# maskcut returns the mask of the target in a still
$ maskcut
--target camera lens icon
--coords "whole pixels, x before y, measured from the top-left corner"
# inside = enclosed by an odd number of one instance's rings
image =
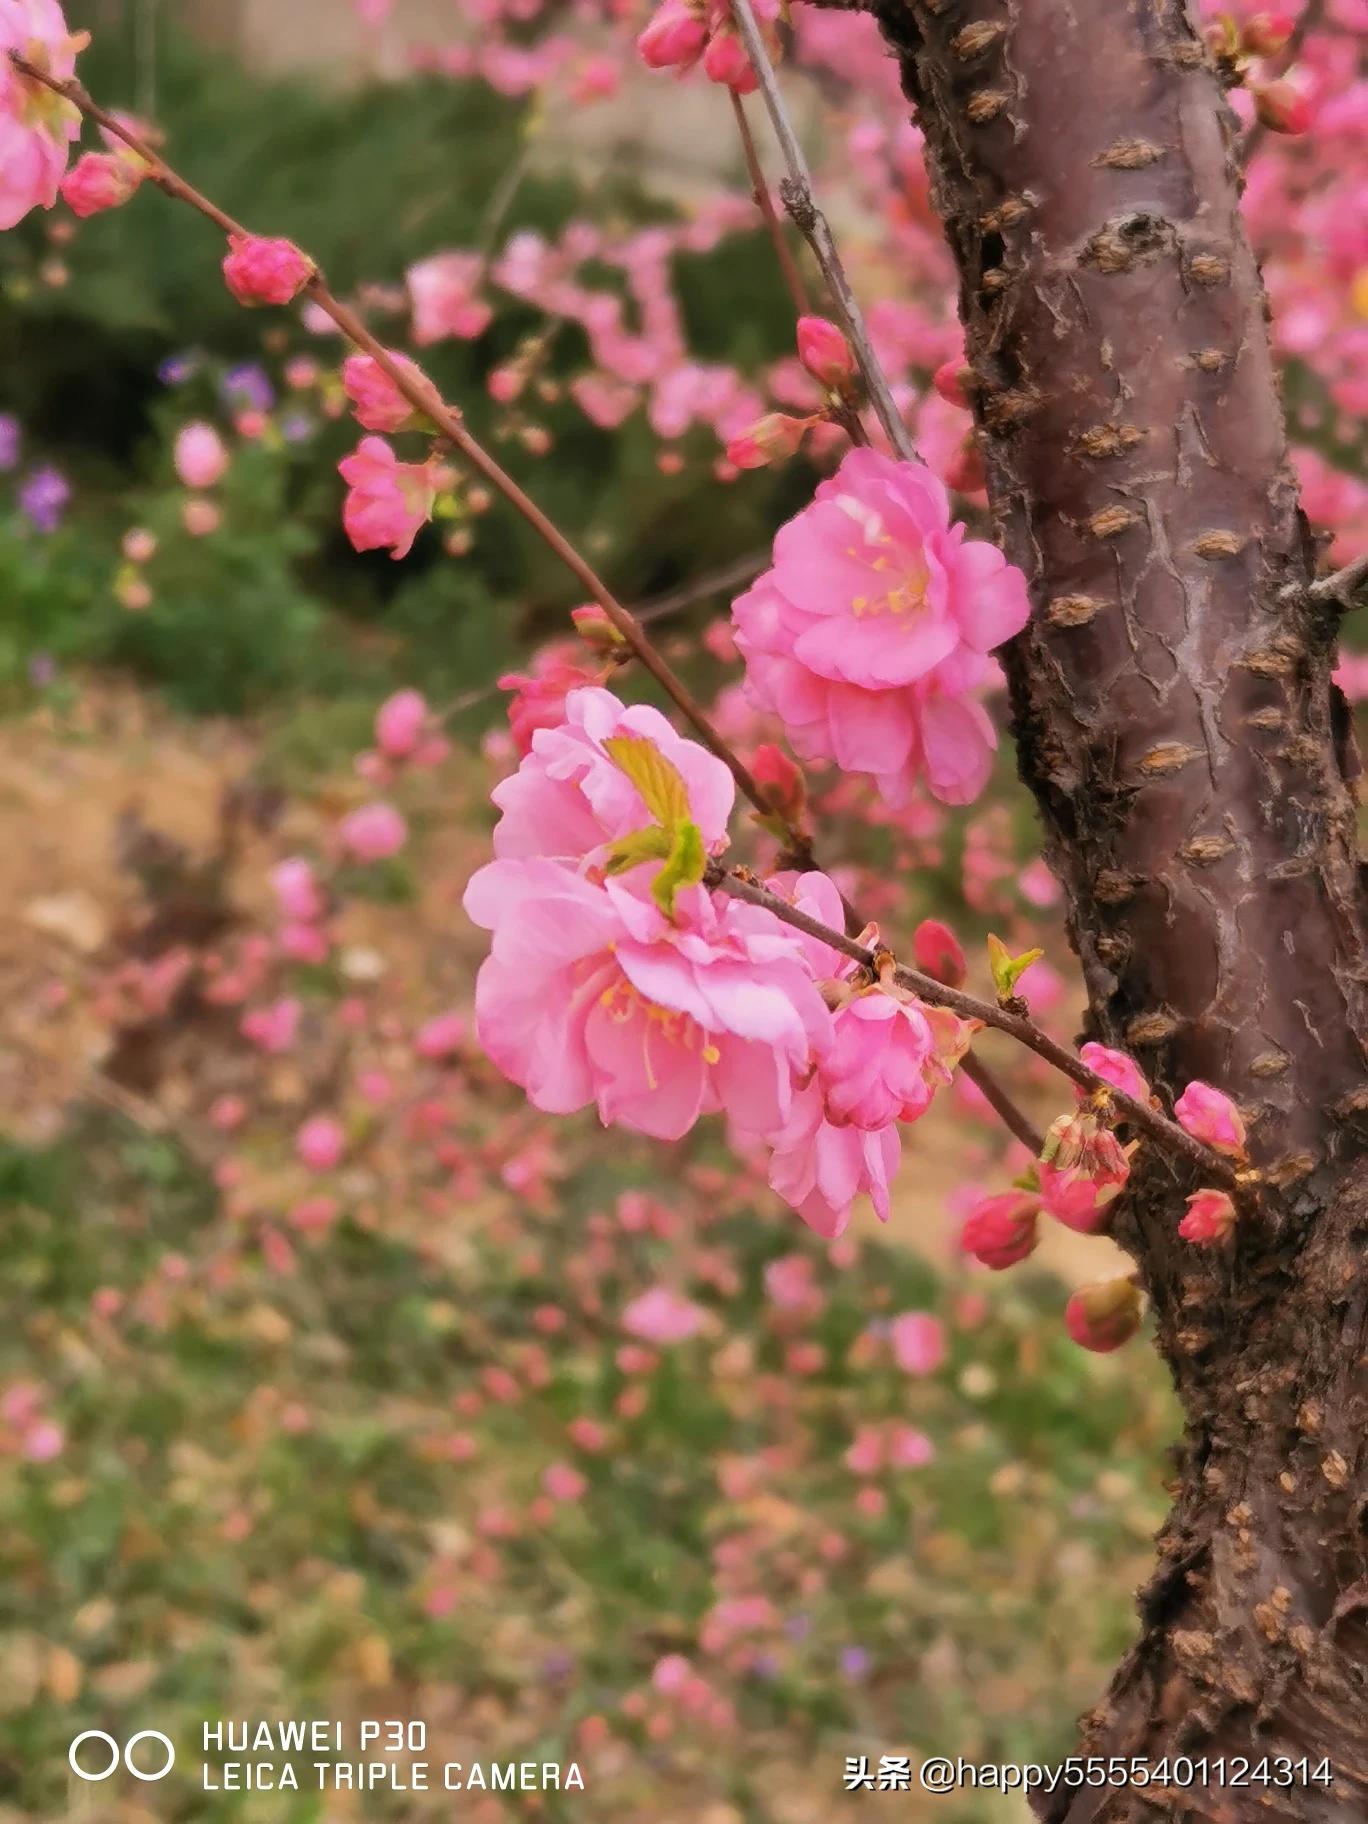
[[[165,1778],[175,1763],[175,1749],[169,1737],[159,1731],[148,1729],[137,1732],[122,1746],[107,1732],[92,1729],[79,1734],[69,1745],[68,1760],[72,1772],[84,1782],[99,1783],[110,1777],[122,1762],[128,1773],[141,1782],[155,1782]],[[151,1740],[162,1745],[166,1755],[163,1765],[157,1771],[144,1771],[134,1764],[133,1749],[144,1740]],[[109,1755],[108,1763],[97,1771],[90,1771],[78,1762],[78,1752],[88,1741],[103,1744]],[[93,1760],[95,1756],[93,1751],[84,1758]]]

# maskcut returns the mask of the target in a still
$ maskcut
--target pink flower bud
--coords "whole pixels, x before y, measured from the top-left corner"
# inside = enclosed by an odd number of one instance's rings
[[[946,465],[944,479],[947,486],[956,491],[965,494],[974,494],[986,490],[986,471],[981,451],[974,435],[970,432]]]
[[[415,1037],[414,1048],[419,1056],[429,1060],[445,1060],[458,1051],[465,1041],[467,1028],[463,1017],[455,1012],[433,1017],[421,1027]]]
[[[813,418],[798,419],[781,413],[771,413],[764,416],[727,446],[727,459],[738,469],[754,469],[788,459],[796,453]]]
[[[419,746],[424,734],[429,712],[425,699],[416,689],[404,689],[390,696],[377,711],[374,725],[377,747],[391,759],[408,759]]]
[[[311,1170],[328,1171],[338,1164],[345,1150],[345,1135],[340,1125],[330,1117],[318,1116],[307,1121],[297,1132],[295,1142],[296,1156]]]
[[[1142,1102],[1149,1102],[1151,1093],[1148,1083],[1137,1065],[1127,1054],[1090,1040],[1080,1048],[1079,1059],[1112,1087]],[[1087,1098],[1088,1092],[1079,1087],[1075,1091],[1080,1103]]]
[[[967,974],[967,960],[961,946],[947,925],[936,919],[925,919],[917,926],[913,938],[913,950],[916,966],[925,974],[946,985],[958,988],[965,982]]]
[[[960,1235],[960,1248],[994,1271],[1004,1270],[1025,1258],[1037,1247],[1040,1199],[1024,1191],[1009,1191],[984,1198],[977,1202],[966,1220]]]
[[[1096,1233],[1106,1226],[1110,1206],[1129,1177],[1129,1159],[1114,1134],[1086,1109],[1059,1117],[1051,1124],[1037,1168],[1040,1193],[1046,1211],[1058,1221],[1080,1233]]]
[[[694,65],[703,52],[708,36],[706,22],[702,11],[683,0],[664,0],[636,40],[637,50],[643,61],[651,68],[675,67],[685,71]]]
[[[1246,1146],[1246,1129],[1239,1109],[1229,1096],[1202,1081],[1192,1081],[1175,1103],[1175,1118],[1188,1134],[1222,1153],[1235,1157],[1243,1157]]]
[[[1211,1246],[1220,1244],[1232,1233],[1238,1214],[1230,1196],[1222,1190],[1208,1188],[1199,1190],[1188,1197],[1186,1214],[1179,1223],[1179,1234],[1194,1245]]]
[[[729,26],[725,26],[712,34],[703,55],[703,70],[711,81],[731,87],[736,94],[751,93],[758,85],[748,54],[737,33]]]
[[[1117,1278],[1083,1287],[1073,1294],[1066,1305],[1065,1322],[1069,1335],[1080,1346],[1097,1353],[1108,1353],[1120,1347],[1137,1333],[1141,1319],[1141,1298],[1137,1288],[1129,1278]]]
[[[761,786],[767,802],[791,825],[800,825],[806,813],[806,782],[802,771],[792,758],[774,743],[764,743],[755,749],[751,761],[751,771],[757,783]]]
[[[972,382],[973,372],[961,356],[944,362],[934,373],[932,383],[937,394],[951,404],[967,410],[970,406],[967,388]]]
[[[309,862],[299,857],[291,857],[280,863],[271,871],[271,882],[283,917],[291,922],[309,924],[321,918],[325,909],[324,900]]]
[[[81,157],[63,179],[60,187],[62,197],[77,216],[84,218],[121,205],[131,197],[139,186],[145,169],[141,160],[112,154],[87,153]]]
[[[353,354],[344,362],[342,372],[344,390],[352,404],[354,416],[363,428],[377,432],[395,432],[411,427],[421,416],[375,359],[366,354]],[[416,364],[403,354],[391,354],[392,361],[408,378],[420,382],[426,378]]]
[[[222,478],[230,463],[229,453],[217,431],[211,424],[203,421],[194,421],[183,426],[177,434],[173,450],[173,460],[178,478],[186,487],[200,489],[212,487]]]
[[[797,347],[800,361],[810,375],[832,391],[840,391],[854,379],[857,370],[853,354],[846,337],[837,325],[820,316],[808,315],[799,318],[797,324]]]
[[[1289,13],[1257,13],[1242,26],[1242,46],[1247,55],[1264,58],[1274,56],[1286,47],[1294,27],[1294,16]]]
[[[222,263],[225,282],[236,299],[244,305],[284,305],[292,301],[315,273],[314,263],[288,239],[232,234],[229,238],[229,252]]]
[[[399,462],[390,446],[377,436],[368,436],[337,466],[349,489],[343,509],[343,525],[354,548],[360,551],[389,548],[395,560],[407,555],[421,526],[432,516],[437,487],[431,465]]]
[[[610,620],[605,612],[597,603],[580,606],[571,611],[571,620],[579,637],[594,651],[603,654],[616,653],[626,646],[623,636]]]
[[[338,832],[342,844],[352,858],[366,864],[390,858],[401,850],[407,839],[407,827],[401,814],[387,803],[380,801],[358,808],[343,819]]]
[[[1314,117],[1314,108],[1311,98],[1302,92],[1289,79],[1281,78],[1264,85],[1249,84],[1257,118],[1269,130],[1289,135],[1299,135],[1308,132]]]

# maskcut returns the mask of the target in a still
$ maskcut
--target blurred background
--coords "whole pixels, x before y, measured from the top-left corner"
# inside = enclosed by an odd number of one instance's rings
[[[241,310],[223,288],[216,232],[148,188],[108,216],[39,215],[0,240],[0,1614],[0,1820],[523,1819],[791,1824],[864,1815],[872,1795],[843,1790],[846,1757],[1057,1758],[1132,1633],[1132,1592],[1148,1565],[1176,1418],[1152,1350],[1089,1358],[1063,1335],[1064,1287],[1109,1265],[1066,1232],[1011,1276],[967,1268],[953,1242],[967,1199],[1020,1167],[969,1096],[917,1127],[887,1230],[866,1214],[838,1244],[820,1243],[707,1131],[671,1149],[536,1115],[478,1054],[468,1016],[481,943],[459,910],[464,879],[488,852],[489,788],[512,764],[500,674],[558,660],[573,589],[526,528],[458,479],[408,561],[354,553],[340,529],[337,463],[354,444],[334,340],[305,314]],[[80,73],[97,97],[157,123],[174,163],[233,214],[304,244],[384,335],[410,350],[626,599],[658,612],[672,655],[749,738],[723,617],[816,475],[805,461],[719,485],[720,443],[793,388],[792,307],[754,214],[723,91],[609,70],[629,25],[588,8],[509,16],[423,0],[360,11],[347,0],[71,0],[68,19],[94,33]],[[854,66],[812,54],[794,105],[850,185],[834,194],[922,435],[972,518],[983,503],[928,374],[956,349],[949,270],[886,64],[871,95]],[[1027,985],[1034,1006],[1068,1036],[1080,1004],[1053,894],[1006,754],[991,799],[969,816],[926,803],[881,823],[847,781],[818,780],[819,806],[843,815],[837,864],[872,869],[890,930],[930,914],[1048,946]],[[203,1792],[202,1719],[422,1718],[434,1761],[577,1760],[585,1794]],[[1303,363],[1288,391],[1345,556],[1363,536],[1362,431]],[[170,1734],[179,1764],[163,1783],[73,1781],[66,1744],[88,1728]],[[454,249],[469,257],[470,323],[429,343],[415,314],[414,263]],[[595,287],[680,351],[668,371],[610,372],[595,341]],[[377,707],[417,687],[441,742],[421,769],[376,761]],[[282,928],[278,866],[302,855],[330,882],[314,945]],[[1019,1798],[890,1796],[902,1816],[991,1824],[1028,1816]],[[389,854],[358,854],[337,832],[382,786],[406,833]],[[341,1129],[341,1156],[311,1166],[300,1133],[320,1118]],[[192,474],[186,426],[211,427],[223,458]],[[1060,1095],[1005,1056],[1043,1121]],[[896,211],[859,161],[872,153],[899,188]]]

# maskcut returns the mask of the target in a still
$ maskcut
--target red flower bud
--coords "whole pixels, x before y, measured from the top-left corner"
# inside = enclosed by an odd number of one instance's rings
[[[964,409],[971,408],[967,389],[973,382],[973,371],[961,357],[945,361],[934,373],[932,382],[934,390],[949,403]]]
[[[609,619],[604,610],[597,604],[586,604],[571,611],[571,619],[580,638],[594,651],[604,654],[614,653],[625,645],[623,636]]]
[[[800,360],[807,371],[825,387],[839,392],[855,378],[856,366],[852,350],[843,332],[832,322],[819,316],[808,315],[799,318],[797,325],[797,347]]]
[[[230,291],[244,305],[284,305],[292,301],[315,273],[314,263],[288,239],[252,235],[230,234],[229,251],[223,262],[224,279]]]
[[[986,473],[981,452],[974,436],[970,433],[948,465],[944,478],[947,485],[958,493],[971,494],[983,491],[986,486]]]
[[[751,769],[767,800],[789,824],[800,825],[806,810],[806,785],[804,775],[792,758],[776,745],[767,742],[758,747],[752,756]]]
[[[1257,57],[1270,57],[1285,49],[1295,24],[1292,14],[1280,13],[1259,13],[1244,23],[1242,34],[1242,46],[1247,55]]]
[[[948,926],[936,919],[925,919],[916,927],[913,939],[914,960],[921,971],[947,986],[958,987],[965,982],[967,974],[967,960],[960,944]]]
[[[1138,1289],[1129,1278],[1118,1278],[1082,1287],[1073,1294],[1066,1305],[1065,1322],[1069,1335],[1079,1345],[1094,1352],[1107,1353],[1119,1348],[1137,1332],[1141,1319],[1141,1299]]]
[[[1231,1197],[1223,1191],[1209,1188],[1199,1190],[1188,1197],[1186,1214],[1179,1224],[1179,1233],[1186,1240],[1200,1246],[1213,1246],[1222,1242],[1231,1234],[1238,1216]]]
[[[1287,79],[1279,79],[1264,85],[1249,85],[1258,120],[1270,130],[1290,135],[1303,134],[1311,127],[1314,112],[1311,100]]]
[[[1039,1199],[1027,1192],[1010,1191],[981,1199],[974,1207],[961,1230],[960,1247],[991,1270],[1004,1270],[1028,1256],[1037,1246]]]
[[[749,430],[730,442],[726,452],[728,460],[739,469],[754,469],[787,459],[796,453],[807,430],[813,422],[812,418],[798,419],[780,413],[770,413],[758,420]]]

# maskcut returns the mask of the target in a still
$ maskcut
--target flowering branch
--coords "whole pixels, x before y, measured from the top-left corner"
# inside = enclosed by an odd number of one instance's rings
[[[405,398],[530,525],[597,602],[626,645],[696,731],[706,746],[727,766],[742,793],[762,814],[771,819],[777,814],[748,767],[717,730],[700,703],[585,558],[465,426],[459,410],[447,404],[430,380],[412,365],[398,363],[353,310],[336,297],[315,263],[303,289],[354,346],[365,352]],[[148,179],[169,196],[194,208],[230,236],[249,238],[249,231],[178,174],[126,123],[96,103],[77,80],[57,80],[15,51],[9,59],[21,74],[69,100],[84,115],[133,150],[148,166]],[[805,866],[810,863],[810,843],[804,831],[785,822],[788,851]]]
[[[1173,1155],[1196,1167],[1206,1180],[1232,1190],[1244,1187],[1231,1162],[1194,1138],[1160,1111],[1115,1087],[1015,1008],[986,1002],[900,963],[894,970],[894,980],[926,1002],[946,1008],[961,1017],[1004,1032],[1040,1056],[1086,1092],[1107,1097],[1121,1117]],[[747,876],[720,863],[712,863],[706,877],[709,885],[735,898],[766,908],[778,919],[857,962],[875,974],[878,968],[877,952],[807,914]]]
[[[840,312],[873,405],[891,445],[901,460],[920,462],[869,337],[867,326],[846,274],[828,221],[816,202],[812,177],[788,111],[749,0],[731,0],[734,19],[748,54],[789,174],[779,187],[790,217],[813,251]]]

